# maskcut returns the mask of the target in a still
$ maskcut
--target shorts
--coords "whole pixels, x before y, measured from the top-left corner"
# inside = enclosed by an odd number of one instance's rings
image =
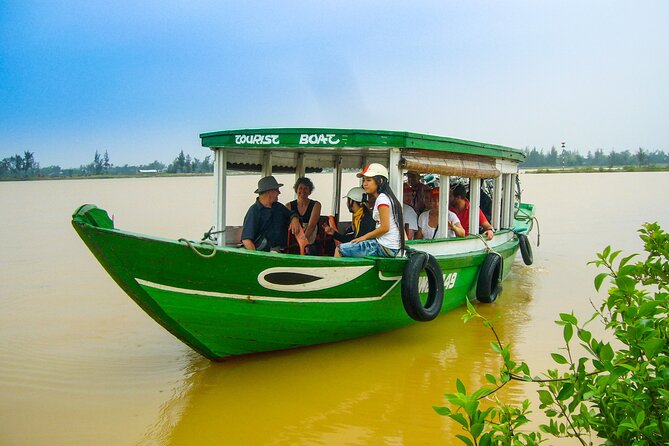
[[[399,249],[393,249],[382,246],[375,238],[370,240],[365,240],[358,243],[341,243],[338,248],[342,256],[347,257],[364,257],[368,256],[387,257],[395,257],[399,251]]]

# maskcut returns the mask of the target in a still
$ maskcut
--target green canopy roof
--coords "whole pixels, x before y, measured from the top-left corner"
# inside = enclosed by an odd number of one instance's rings
[[[358,129],[308,128],[266,128],[262,129],[242,129],[201,133],[202,146],[214,149],[223,148],[241,148],[255,150],[289,151],[294,152],[301,148],[311,153],[317,152],[347,154],[354,154],[362,150],[372,152],[393,148],[446,152],[505,159],[521,162],[525,159],[524,153],[519,150],[502,146],[453,138],[408,132]]]

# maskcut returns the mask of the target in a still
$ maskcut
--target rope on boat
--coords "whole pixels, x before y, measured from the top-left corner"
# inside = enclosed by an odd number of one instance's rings
[[[535,221],[537,226],[537,247],[541,246],[540,245],[540,231],[539,222],[536,216],[533,217],[526,213],[522,209],[518,209],[514,216],[515,219],[522,222],[531,221],[530,226],[527,232],[529,233],[533,228]]]
[[[486,253],[496,255],[500,260],[500,277],[504,276],[503,275],[504,261],[504,259],[501,254],[490,247],[487,242],[485,238],[482,234],[476,234],[476,238],[477,236],[484,244],[486,248]]]
[[[212,242],[208,240],[203,241],[199,242],[199,245],[207,245],[212,249],[211,253],[207,254],[200,252],[197,248],[194,243],[184,238],[177,239],[180,242],[185,242],[187,246],[191,248],[191,250],[201,257],[206,258],[211,258],[215,256],[217,251],[216,249],[216,245]]]
[[[206,240],[214,242],[217,240],[217,234],[222,234],[226,232],[226,229],[215,231],[215,226],[212,226],[208,231],[203,234],[203,239],[202,237],[201,242]],[[213,235],[214,237],[211,236]]]

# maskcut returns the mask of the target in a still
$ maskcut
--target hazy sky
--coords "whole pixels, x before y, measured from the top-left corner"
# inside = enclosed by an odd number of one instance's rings
[[[569,149],[584,152],[598,148],[669,150],[669,0],[648,1],[364,1],[199,1],[0,0],[0,159],[30,149],[42,167],[53,164],[72,168],[91,161],[95,150],[108,151],[113,164],[142,164],[157,160],[170,163],[180,150],[202,159],[208,152],[197,138],[200,132],[249,127],[321,126],[417,131],[518,147],[549,148],[565,140]]]

